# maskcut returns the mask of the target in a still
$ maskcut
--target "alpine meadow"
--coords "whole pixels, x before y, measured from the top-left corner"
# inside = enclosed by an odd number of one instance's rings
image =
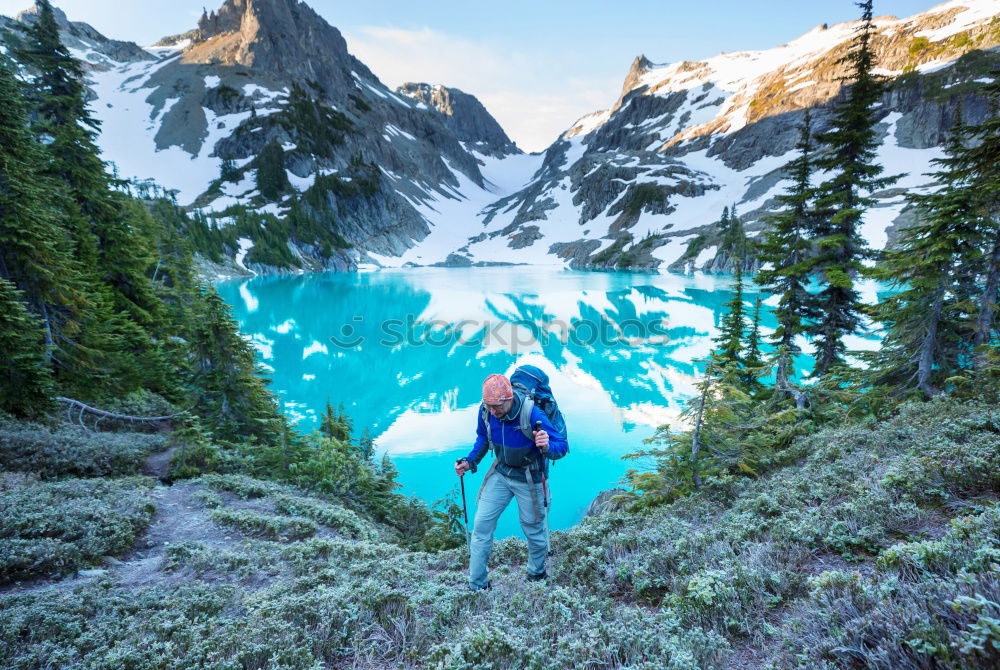
[[[606,109],[583,113],[539,152],[522,151],[522,128],[490,114],[515,94],[489,78],[528,59],[515,48],[495,63],[475,17],[446,17],[428,2],[414,31],[401,8],[296,0],[231,0],[195,12],[196,26],[147,46],[112,38],[46,0],[0,21],[0,668],[15,670],[431,668],[440,669],[988,669],[1000,662],[1000,0],[951,0],[899,19],[871,0],[840,2],[856,20],[808,27],[783,17],[800,36],[778,47],[661,63],[637,56]],[[634,43],[651,54],[671,41],[672,12],[732,22],[717,11],[659,2],[632,17],[662,25],[662,43]],[[389,78],[440,61],[482,80],[472,87]],[[564,86],[546,97],[518,99],[524,117],[571,108]],[[570,26],[610,20],[610,9],[555,2]],[[461,37],[409,62],[402,49],[425,48],[438,20]],[[541,23],[550,10],[511,3],[503,12]],[[550,50],[528,29],[505,44]],[[473,44],[482,63],[446,55]],[[144,0],[154,25],[167,6]]]

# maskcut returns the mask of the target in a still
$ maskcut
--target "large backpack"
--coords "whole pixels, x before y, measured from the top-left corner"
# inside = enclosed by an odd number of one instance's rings
[[[568,441],[566,422],[549,385],[549,378],[541,369],[530,365],[518,366],[510,379],[511,384],[515,391],[520,391],[526,398],[530,398],[535,406],[542,410],[555,429]],[[532,428],[530,424],[530,406],[527,412],[521,411],[521,431],[527,438],[532,439]]]
[[[519,416],[519,429],[529,441],[533,441],[533,427],[530,422],[531,412],[534,405],[541,409],[557,431],[568,440],[565,418],[559,409],[550,387],[548,376],[539,368],[529,365],[517,367],[510,379],[514,392],[522,397],[522,406]],[[541,467],[547,472],[548,460],[544,459],[536,463],[529,448],[504,448],[503,455],[495,454],[508,465],[522,467],[533,464]],[[491,446],[495,446],[492,439],[488,410],[483,404],[480,409],[483,421],[486,427],[488,441]]]

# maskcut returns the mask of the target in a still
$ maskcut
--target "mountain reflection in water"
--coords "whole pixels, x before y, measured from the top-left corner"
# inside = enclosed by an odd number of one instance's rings
[[[252,341],[288,414],[304,432],[314,430],[326,402],[344,403],[359,433],[368,426],[380,451],[388,451],[398,467],[403,490],[432,503],[449,493],[456,481],[451,464],[472,447],[482,379],[492,372],[510,373],[517,364],[530,363],[545,369],[569,424],[571,451],[551,472],[553,503],[549,524],[554,530],[577,523],[596,494],[615,485],[627,468],[642,464],[621,460],[622,455],[639,449],[660,424],[676,424],[685,399],[693,395],[701,360],[707,356],[731,293],[729,276],[582,272],[525,266],[485,268],[419,268],[348,274],[311,274],[222,282],[217,288],[231,306],[244,334]],[[514,504],[499,521],[498,538],[520,533]],[[849,348],[876,347],[877,339],[855,336],[847,342]],[[482,472],[467,479],[467,491],[473,507]],[[767,308],[762,317],[762,334],[768,335],[777,324]],[[744,291],[750,309],[758,289],[750,283]],[[796,367],[801,372],[809,368],[809,356],[801,356]],[[864,286],[866,298],[875,300],[875,286]],[[765,295],[765,308],[777,299]]]

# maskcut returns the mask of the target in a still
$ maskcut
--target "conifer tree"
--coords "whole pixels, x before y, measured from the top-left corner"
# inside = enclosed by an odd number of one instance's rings
[[[201,415],[212,420],[219,433],[231,439],[255,436],[264,441],[272,441],[277,438],[275,427],[283,424],[283,418],[278,414],[273,395],[266,389],[264,380],[260,375],[253,348],[240,334],[231,316],[231,310],[215,290],[209,287],[205,289],[192,337],[195,368],[195,383],[202,392],[198,407]]]
[[[940,185],[938,191],[925,195],[911,194],[908,199],[915,205],[918,216],[916,223],[904,229],[896,248],[887,252],[873,276],[903,289],[878,303],[874,311],[875,319],[882,323],[886,333],[881,348],[865,355],[869,365],[866,376],[871,384],[888,388],[894,396],[916,388],[929,398],[941,392],[943,380],[957,373],[969,357],[972,326],[963,316],[964,308],[975,297],[968,294],[969,284],[962,279],[980,259],[977,232],[983,229],[984,220],[977,203],[978,193],[953,167],[966,150],[957,131],[949,139],[944,158],[932,161],[945,169],[931,174]]]
[[[850,73],[846,80],[851,83],[842,102],[837,107],[829,130],[816,136],[817,141],[826,146],[824,154],[815,161],[818,169],[828,171],[833,175],[817,187],[816,206],[818,212],[810,231],[817,252],[810,262],[812,271],[818,273],[823,287],[814,300],[818,313],[816,322],[810,328],[817,350],[813,376],[821,376],[842,363],[845,350],[842,338],[858,329],[862,304],[854,284],[854,277],[863,271],[863,261],[872,255],[859,229],[865,209],[873,204],[870,194],[895,182],[899,177],[881,177],[882,169],[875,161],[879,140],[875,131],[874,106],[882,94],[883,84],[873,73],[875,63],[871,43],[875,31],[872,21],[872,0],[864,0],[857,5],[862,9],[862,19],[852,49],[838,62],[849,66]]]
[[[261,196],[268,201],[279,200],[283,194],[289,190],[290,186],[284,162],[284,152],[280,144],[273,141],[264,146],[254,163],[257,169],[256,174],[256,183]]]
[[[760,332],[762,300],[759,292],[755,299],[751,322],[743,352],[744,351],[742,364],[744,369],[743,380],[749,390],[756,391],[760,390],[763,386],[759,380],[765,366],[761,350],[761,339]]]
[[[794,340],[806,330],[806,321],[814,315],[811,296],[806,288],[808,283],[810,243],[807,236],[811,225],[813,190],[812,183],[813,169],[811,118],[808,110],[804,116],[796,149],[799,154],[783,168],[793,182],[786,192],[778,197],[784,209],[769,219],[769,225],[758,245],[758,257],[763,267],[755,274],[755,281],[768,291],[779,295],[779,301],[774,311],[778,324],[771,341],[775,348],[776,376],[775,384],[778,389],[787,388],[792,358],[802,350]]]
[[[68,216],[65,224],[71,230],[76,244],[75,256],[84,268],[93,268],[99,280],[108,286],[113,308],[127,313],[130,319],[145,327],[155,320],[157,302],[145,272],[147,259],[140,252],[149,246],[136,234],[136,210],[127,208],[122,194],[116,192],[96,144],[99,123],[88,111],[82,66],[62,43],[52,6],[48,0],[37,0],[37,19],[27,28],[16,55],[29,72],[28,99],[32,107],[32,128],[45,145],[49,156],[46,173],[64,185],[70,203],[60,203]]]
[[[749,242],[743,227],[742,220],[736,212],[736,208],[733,204],[722,232],[720,243],[720,249],[730,261],[733,266],[740,265],[742,270],[746,265],[749,257]]]
[[[746,327],[743,302],[743,282],[740,264],[736,264],[734,271],[734,277],[733,294],[730,300],[726,303],[727,311],[720,324],[720,331],[714,340],[716,347],[712,357],[719,366],[737,366],[741,364],[743,357],[743,344]]]
[[[726,234],[730,225],[730,220],[729,207],[725,206],[718,222],[718,227],[720,238],[721,240]]]
[[[975,230],[970,232],[976,236],[982,257],[974,273],[983,290],[979,298],[973,343],[976,350],[974,361],[977,367],[983,367],[989,355],[985,347],[995,341],[997,302],[1000,291],[1000,79],[981,87],[981,93],[988,99],[989,113],[981,124],[961,127],[959,131],[963,146],[961,150],[945,159],[947,165],[975,196],[980,215]],[[1000,72],[993,71],[994,77],[1000,76]]]
[[[335,411],[328,399],[321,421],[320,432],[325,436],[346,443],[350,443],[353,426],[350,416],[346,414],[343,403],[341,403]]]
[[[373,460],[375,444],[374,439],[371,435],[370,430],[366,427],[363,431],[358,443],[359,452],[364,460],[367,462],[372,462]]]
[[[625,458],[654,457],[660,462],[656,473],[637,473],[631,470],[627,475],[630,485],[645,492],[643,498],[655,503],[668,501],[677,495],[702,486],[704,474],[712,469],[733,468],[749,473],[753,472],[743,448],[742,437],[766,420],[764,404],[754,401],[751,384],[759,385],[756,374],[743,366],[744,328],[741,275],[737,264],[734,297],[727,304],[729,308],[718,336],[714,341],[717,347],[705,362],[705,369],[697,385],[698,394],[686,403],[682,416],[690,428],[680,431],[672,431],[669,425],[660,426],[655,435],[646,442],[663,445],[629,455]],[[759,352],[752,354],[759,338],[750,333],[751,358],[759,359]],[[752,374],[755,380],[749,385],[746,376]]]
[[[45,340],[40,320],[29,312],[23,300],[24,295],[8,280],[0,278],[0,410],[22,417],[33,417],[43,412],[52,403],[53,383],[46,353]]]
[[[20,88],[8,59],[0,53],[0,156],[0,278],[9,280],[21,291],[30,310],[42,318],[48,356],[60,369],[78,368],[78,359],[88,356],[84,338],[87,330],[86,320],[94,305],[84,283],[82,269],[72,256],[72,243],[61,224],[61,213],[53,208],[55,186],[43,173],[46,157],[28,130],[28,118]]]
[[[28,293],[34,309],[38,310],[43,302],[53,299],[57,291],[58,273],[70,263],[66,248],[60,248],[60,241],[56,233],[55,214],[47,206],[46,195],[40,174],[44,159],[27,130],[27,118],[19,85],[5,56],[0,52],[0,98],[5,102],[0,108],[0,183],[4,184],[0,192],[0,277],[13,281]]]

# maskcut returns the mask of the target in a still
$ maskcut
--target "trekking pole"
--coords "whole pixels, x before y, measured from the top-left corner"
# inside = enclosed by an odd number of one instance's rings
[[[544,516],[546,528],[547,553],[551,553],[551,543],[550,538],[548,513],[549,501],[547,481],[547,477],[543,469],[542,476],[542,484],[543,502]],[[542,429],[541,421],[536,421],[534,427],[536,432]]]
[[[464,477],[459,474],[460,483],[461,487],[463,516],[465,525],[467,544],[467,549],[471,551],[471,542],[468,519],[467,512],[466,498],[464,482]],[[456,460],[456,464],[460,463],[463,459],[460,458]]]

